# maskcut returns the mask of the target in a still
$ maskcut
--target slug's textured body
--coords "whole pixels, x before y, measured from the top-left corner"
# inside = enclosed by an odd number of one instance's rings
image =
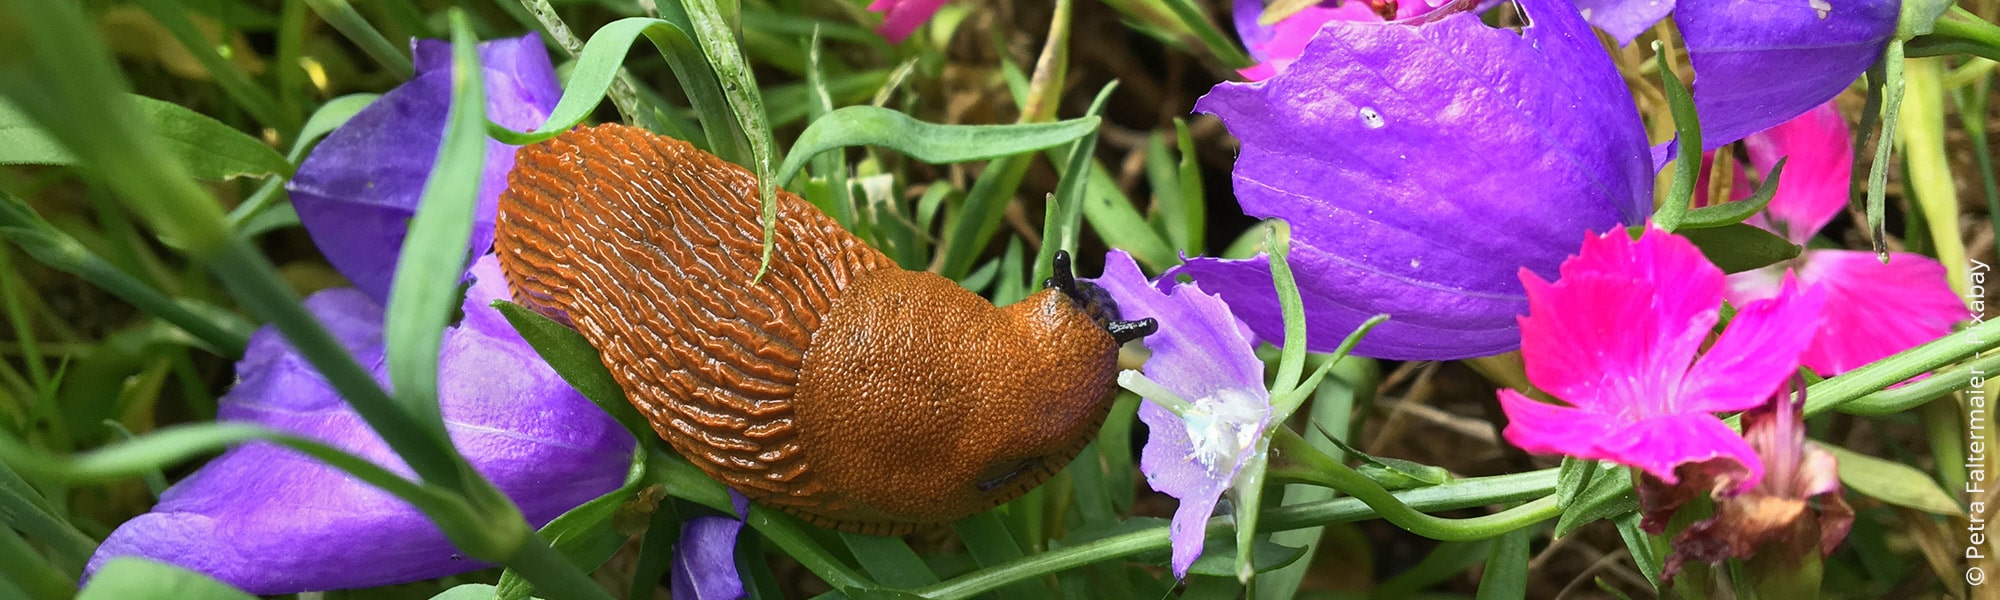
[[[755,179],[748,172],[678,141],[615,124],[573,131],[520,151],[499,211],[496,248],[519,302],[575,326],[602,354],[606,365],[659,434],[703,470],[759,502],[854,532],[893,533],[964,516],[1020,495],[1060,468],[1086,443],[1106,410],[1118,341],[1104,329],[1098,306],[1051,289],[1002,310],[940,276],[902,270],[795,195],[780,191],[774,255],[769,272],[755,284],[762,239]]]

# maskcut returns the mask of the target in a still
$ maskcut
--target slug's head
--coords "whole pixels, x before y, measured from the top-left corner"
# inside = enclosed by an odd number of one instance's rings
[[[1115,303],[1101,289],[1073,279],[1064,255],[1048,288],[1001,309],[947,279],[928,273],[898,271],[876,272],[854,282],[815,337],[800,380],[799,425],[820,483],[843,494],[844,505],[828,509],[846,522],[919,524],[954,520],[1016,498],[1063,468],[1096,433],[1110,405],[1121,342],[1152,331],[1152,322],[1121,322]],[[893,532],[903,529],[890,525],[864,531]]]
[[[1014,324],[1008,335],[992,338],[990,356],[1003,357],[1010,363],[1007,368],[1020,374],[1009,393],[991,393],[975,410],[975,420],[995,424],[968,437],[969,462],[981,466],[968,483],[994,505],[1018,496],[1060,470],[1098,432],[1113,392],[1118,349],[1124,343],[1152,333],[1158,328],[1153,319],[1123,320],[1117,304],[1103,288],[1074,278],[1067,252],[1056,253],[1053,276],[1044,283],[1044,290],[997,312]]]

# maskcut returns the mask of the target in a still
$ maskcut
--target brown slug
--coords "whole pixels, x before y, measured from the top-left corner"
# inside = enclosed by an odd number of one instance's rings
[[[571,131],[520,150],[498,213],[495,249],[518,302],[573,326],[591,342],[629,398],[662,438],[701,469],[756,501],[840,530],[891,535],[977,513],[1019,496],[1060,470],[1095,434],[1109,407],[1118,346],[1153,331],[1152,320],[1120,321],[1116,307],[1100,288],[1072,279],[1065,254],[1046,289],[1003,309],[935,274],[903,270],[802,199],[780,190],[771,270],[755,283],[763,242],[757,186],[753,174],[680,141],[614,123]]]

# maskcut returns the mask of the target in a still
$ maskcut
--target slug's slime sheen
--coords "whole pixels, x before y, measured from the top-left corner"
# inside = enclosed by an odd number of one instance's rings
[[[1152,332],[1152,321],[1120,321],[1116,307],[1100,289],[1072,278],[1065,254],[1047,288],[1003,309],[933,273],[905,271],[789,191],[779,191],[775,247],[769,272],[754,284],[761,256],[760,204],[754,175],[686,143],[627,126],[609,124],[574,130],[521,150],[499,206],[496,249],[517,302],[577,328],[601,353],[607,367],[659,435],[697,466],[754,500],[845,531],[892,535],[974,514],[1019,496],[1057,472],[1091,439],[1108,410],[1119,344]]]

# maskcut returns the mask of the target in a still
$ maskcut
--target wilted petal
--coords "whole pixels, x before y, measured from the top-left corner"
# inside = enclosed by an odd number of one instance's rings
[[[1824,291],[1823,321],[1801,360],[1804,365],[1824,376],[1836,375],[1949,334],[1954,324],[1969,317],[1969,311],[1949,285],[1944,265],[1927,256],[1901,252],[1891,253],[1890,263],[1881,263],[1872,252],[1837,250],[1811,250],[1802,255],[1796,275],[1801,285]],[[1730,275],[1729,301],[1741,305],[1772,297],[1778,292],[1776,269],[1764,269]]]
[[[1171,528],[1174,573],[1183,577],[1202,549],[1206,523],[1222,494],[1229,489],[1270,419],[1270,401],[1263,377],[1263,367],[1223,301],[1192,284],[1174,285],[1168,293],[1154,288],[1127,253],[1115,250],[1108,255],[1103,276],[1091,282],[1107,291],[1117,303],[1121,319],[1154,318],[1159,330],[1143,339],[1152,356],[1145,363],[1144,374],[1193,405],[1181,416],[1150,402],[1140,405],[1139,416],[1150,432],[1141,457],[1141,469],[1152,488],[1180,499]]]
[[[230,450],[167,490],[153,511],[120,525],[92,557],[92,570],[115,556],[140,555],[198,570],[251,592],[264,595],[384,585],[437,577],[487,566],[462,557],[436,527],[409,504],[301,454],[267,443],[250,443]],[[539,526],[579,504],[617,488],[624,480],[634,439],[612,419],[565,384],[518,336],[473,325],[447,331],[440,368],[441,405],[451,439],[472,465],[518,504],[530,523]],[[240,382],[221,400],[221,419],[254,423],[329,443],[404,474],[410,471],[341,398],[271,327],[255,334],[245,360],[239,363]],[[356,290],[338,289],[316,293],[306,305],[379,380],[384,380],[381,307]],[[490,256],[474,271],[484,285],[475,285],[463,309],[472,318],[488,312],[499,274]]]
[[[877,32],[892,42],[901,43],[918,27],[930,19],[948,0],[876,0],[868,6],[868,10],[884,13],[884,23],[877,28]]]
[[[1237,198],[1249,215],[1284,218],[1293,224],[1292,252],[1309,317],[1309,348],[1327,352],[1370,316],[1392,315],[1357,347],[1357,354],[1396,359],[1449,359],[1503,352],[1519,343],[1514,317],[1528,308],[1516,272],[1524,267],[1546,276],[1577,247],[1587,230],[1605,231],[1648,214],[1653,172],[1643,130],[1622,79],[1574,8],[1558,0],[1525,0],[1521,5],[1534,22],[1521,33],[1487,27],[1473,14],[1457,13],[1424,24],[1329,22],[1288,70],[1263,83],[1221,83],[1196,108],[1220,116],[1243,144],[1233,176]],[[1264,262],[1195,258],[1177,270],[1220,292],[1232,309],[1264,339],[1282,339],[1278,303],[1270,286],[1249,283],[1269,276]]]
[[[386,302],[393,269],[441,143],[450,102],[450,73],[447,43],[422,40],[415,45],[420,70],[417,77],[383,95],[326,138],[308,155],[287,187],[301,221],[330,263],[377,302]],[[520,131],[541,126],[561,93],[537,33],[480,44],[489,120]],[[515,148],[489,139],[468,254],[482,254],[490,247],[498,195],[504,190],[506,173],[512,168]]]
[[[1744,141],[1752,166],[1758,173],[1768,174],[1779,158],[1787,161],[1774,196],[1764,212],[1753,221],[1774,231],[1796,244],[1803,245],[1847,206],[1854,155],[1849,127],[1830,101],[1775,127],[1749,136]]]
[[[735,518],[708,516],[695,517],[685,523],[672,561],[671,590],[675,597],[696,600],[734,600],[745,597],[745,589],[735,562],[735,548],[749,508],[747,498],[732,489],[730,495],[736,513]]]
[[[1794,2],[1772,2],[1768,0],[1688,0],[1679,3],[1675,16],[1696,74],[1692,91],[1702,127],[1704,150],[1712,150],[1784,122],[1830,100],[1879,59],[1896,26],[1901,2],[1894,0],[1801,0]]]

